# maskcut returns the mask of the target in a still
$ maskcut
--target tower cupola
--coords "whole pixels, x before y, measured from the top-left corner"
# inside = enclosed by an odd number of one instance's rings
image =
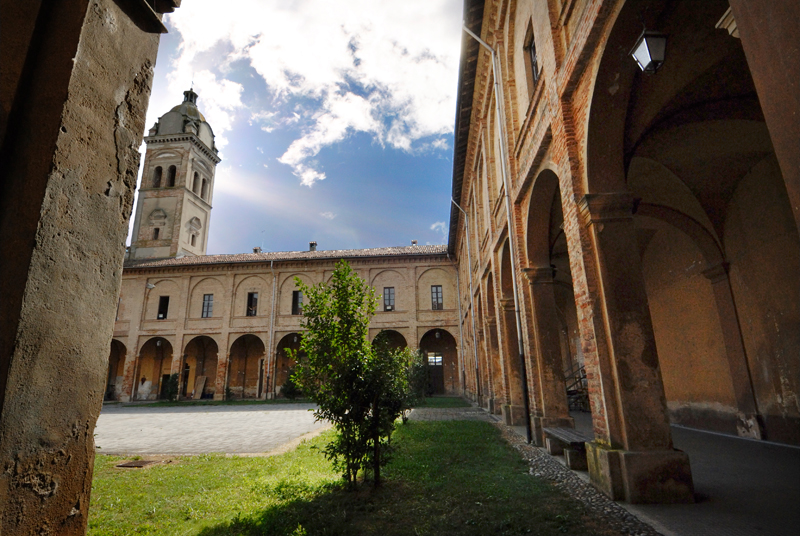
[[[144,139],[147,146],[135,217],[130,253],[130,259],[157,258],[206,254],[216,164],[220,162],[212,128],[197,107],[198,94],[190,89],[184,92],[184,101],[159,118]]]

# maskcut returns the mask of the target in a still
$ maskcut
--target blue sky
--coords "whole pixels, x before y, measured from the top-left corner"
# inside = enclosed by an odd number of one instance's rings
[[[370,0],[237,0],[223,9],[213,0],[192,0],[164,19],[170,33],[162,36],[146,128],[182,99],[182,92],[192,84],[199,95],[198,105],[213,128],[223,162],[217,167],[208,254],[246,252],[259,245],[266,251],[304,250],[313,239],[322,250],[408,245],[413,238],[424,244],[446,244],[446,229],[449,222],[454,120],[461,17],[460,0],[405,0],[401,3]]]

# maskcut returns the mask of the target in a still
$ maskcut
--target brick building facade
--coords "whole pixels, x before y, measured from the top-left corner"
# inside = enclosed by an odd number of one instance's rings
[[[637,502],[692,500],[690,460],[671,446],[670,423],[800,445],[800,303],[800,241],[798,237],[798,125],[785,122],[785,113],[798,113],[798,85],[774,64],[798,56],[797,43],[785,40],[798,17],[798,8],[785,2],[757,8],[739,0],[690,1],[628,0],[466,1],[463,39],[457,115],[453,192],[449,248],[458,261],[465,318],[465,355],[473,357],[465,389],[476,400],[511,424],[525,424],[527,404],[535,443],[543,445],[543,427],[572,427],[564,376],[584,369],[595,439],[587,445],[592,481],[612,497]],[[644,27],[666,37],[666,58],[655,73],[643,73],[631,55]],[[784,41],[761,30],[784,25]],[[785,107],[783,114],[772,112],[777,101]]]

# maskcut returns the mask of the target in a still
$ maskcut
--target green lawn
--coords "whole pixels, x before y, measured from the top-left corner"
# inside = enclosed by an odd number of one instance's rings
[[[124,458],[97,455],[89,518],[90,536],[139,534],[216,536],[231,535],[423,535],[616,534],[596,525],[583,512],[583,507],[548,484],[529,475],[526,463],[501,439],[498,429],[485,422],[413,422],[400,426],[392,439],[396,449],[392,462],[386,468],[384,485],[376,490],[366,483],[356,492],[343,491],[341,480],[317,450],[330,436],[330,431],[286,454],[269,458],[229,457],[214,455],[172,458],[172,462],[141,469],[121,469],[113,467]]]

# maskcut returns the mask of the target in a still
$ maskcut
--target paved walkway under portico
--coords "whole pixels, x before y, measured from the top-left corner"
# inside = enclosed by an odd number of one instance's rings
[[[800,448],[680,427],[672,426],[673,440],[675,447],[686,452],[690,459],[697,503],[685,505],[639,505],[619,504],[666,536],[791,536],[800,533]],[[572,413],[578,429],[590,434],[592,430],[590,413]],[[588,472],[574,471],[585,481],[589,481]],[[516,433],[525,437],[525,427],[514,427]]]

